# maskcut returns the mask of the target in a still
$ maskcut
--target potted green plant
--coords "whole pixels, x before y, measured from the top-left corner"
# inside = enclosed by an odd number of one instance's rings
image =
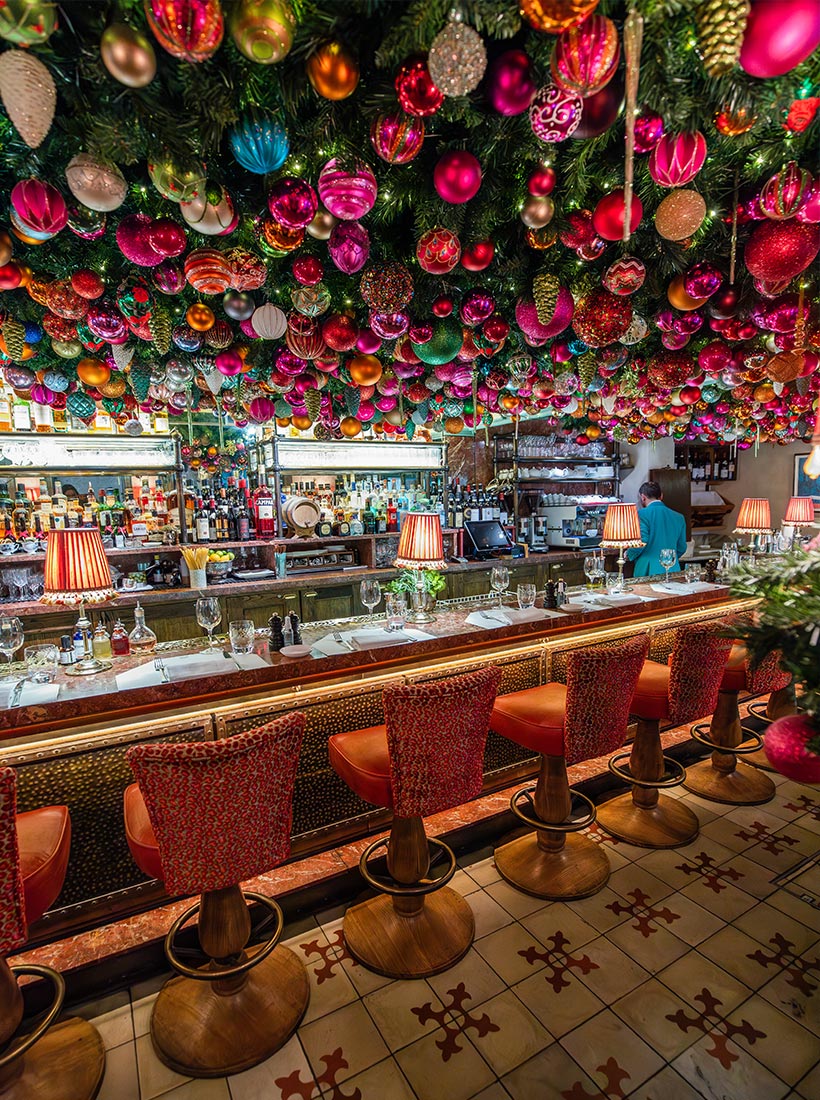
[[[766,731],[764,745],[767,757],[778,771],[801,783],[820,783],[820,550],[796,550],[786,555],[770,559],[759,559],[755,565],[742,564],[734,573],[731,587],[735,595],[761,598],[761,602],[754,616],[744,621],[734,633],[746,643],[753,666],[775,651],[779,651],[781,666],[790,672],[802,691],[800,698],[801,713],[777,719]]]
[[[412,621],[420,623],[433,621],[433,611],[438,593],[444,589],[446,582],[444,575],[439,570],[425,569],[419,571],[404,569],[384,587],[390,592],[407,594],[408,600],[414,611]]]

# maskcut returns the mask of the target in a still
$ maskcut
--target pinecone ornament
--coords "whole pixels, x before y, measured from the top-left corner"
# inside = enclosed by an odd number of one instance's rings
[[[17,320],[9,317],[4,322],[2,326],[2,332],[6,345],[6,351],[9,358],[14,361],[22,361],[23,353],[25,342],[25,326]]]
[[[318,418],[321,407],[321,393],[316,389],[307,389],[304,394],[304,402],[309,418],[315,423]]]
[[[698,34],[698,42],[705,72],[711,77],[720,77],[732,71],[738,62],[750,8],[750,0],[701,0],[696,9],[695,15]]]
[[[542,273],[533,278],[533,297],[539,322],[544,325],[548,325],[553,319],[561,284],[555,275]]]
[[[577,373],[583,390],[586,390],[589,386],[596,374],[597,366],[595,355],[589,352],[582,355],[578,360]]]
[[[156,310],[152,315],[149,321],[149,327],[153,341],[159,353],[163,355],[167,354],[170,349],[171,344],[172,326],[170,317],[164,310]]]
[[[358,389],[353,389],[347,388],[344,393],[344,397],[347,414],[354,417],[358,412],[361,400],[361,395]]]
[[[149,365],[142,363],[134,363],[129,371],[128,376],[134,394],[140,402],[144,402],[147,398],[149,388],[151,383],[152,369]]]

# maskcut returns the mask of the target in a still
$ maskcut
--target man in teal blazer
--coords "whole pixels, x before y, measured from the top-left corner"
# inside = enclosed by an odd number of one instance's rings
[[[686,551],[686,522],[684,516],[663,504],[661,487],[655,482],[646,482],[638,489],[642,507],[639,513],[641,536],[645,544],[643,548],[631,548],[626,551],[627,560],[634,562],[634,578],[660,574],[664,571],[660,561],[660,551],[666,548],[675,549],[677,556],[676,564],[669,571],[680,571],[680,558]]]

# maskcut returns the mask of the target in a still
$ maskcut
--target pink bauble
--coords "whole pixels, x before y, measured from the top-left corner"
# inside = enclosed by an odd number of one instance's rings
[[[149,26],[160,45],[175,59],[190,63],[199,63],[211,57],[221,45],[224,31],[224,18],[219,0],[145,0],[145,11]]]
[[[372,122],[370,132],[370,141],[377,155],[386,163],[401,165],[409,163],[422,151],[425,134],[425,125],[423,119],[406,114],[401,110],[378,115]]]
[[[147,215],[139,213],[127,215],[121,219],[116,231],[116,241],[125,258],[140,266],[154,267],[160,264],[166,259],[166,255],[155,248],[151,239],[152,219]]]
[[[389,312],[371,310],[368,319],[370,328],[379,337],[384,340],[394,340],[402,336],[408,331],[410,323],[409,314],[404,310]]]
[[[820,44],[820,5],[814,0],[754,0],[746,22],[746,28],[740,55],[740,67],[752,76],[765,79],[777,77],[789,72],[811,55]]]
[[[797,221],[804,224],[815,224],[820,223],[820,178],[817,178],[809,192],[805,196],[802,204],[798,210],[796,216]]]
[[[482,173],[480,163],[474,155],[464,150],[447,150],[440,158],[434,169],[433,178],[435,188],[440,197],[445,201],[452,204],[459,204],[467,202],[477,194],[482,182]]]
[[[494,312],[496,303],[493,295],[486,291],[475,289],[468,292],[461,304],[459,311],[459,315],[462,321],[470,327],[474,327],[488,319]]]
[[[648,109],[644,109],[635,119],[635,152],[642,154],[651,152],[657,145],[664,133],[664,123],[661,115]]]
[[[489,102],[498,113],[507,116],[519,115],[527,110],[536,92],[536,88],[531,61],[522,49],[504,51],[488,66],[485,85],[485,93]]]
[[[457,236],[450,230],[444,227],[435,227],[422,235],[417,244],[416,253],[420,266],[429,273],[439,275],[448,273],[458,264],[461,253],[461,247]]]
[[[586,97],[593,95],[607,85],[616,72],[620,55],[620,46],[617,30],[613,22],[605,16],[592,14],[581,22],[564,30],[558,37],[551,56],[551,71],[554,82],[565,90]]]
[[[243,365],[243,361],[239,354],[232,349],[227,349],[218,353],[215,359],[216,368],[223,374],[227,376],[237,375],[241,373]]]
[[[376,177],[368,165],[361,161],[356,160],[350,165],[345,165],[337,158],[333,158],[325,164],[319,176],[318,185],[319,196],[327,210],[336,217],[344,221],[355,221],[367,214],[373,207],[378,191]]]
[[[349,275],[359,271],[367,262],[370,252],[370,239],[367,229],[357,221],[342,221],[333,226],[328,243],[328,251],[335,266],[344,273]]]
[[[529,120],[532,131],[539,140],[546,143],[557,143],[566,140],[574,133],[581,121],[583,106],[581,98],[577,94],[563,90],[555,84],[548,84],[541,88],[534,97],[529,110]]]
[[[359,330],[355,345],[356,349],[363,354],[375,354],[381,346],[382,341],[369,327],[365,327]]]
[[[820,250],[820,226],[801,224],[795,220],[781,222],[765,221],[756,226],[746,244],[744,254],[745,265],[753,276],[763,280],[772,281],[792,278],[806,269],[814,260]]]
[[[695,132],[663,135],[653,150],[649,160],[649,170],[653,180],[661,186],[671,188],[681,187],[692,180],[700,170],[705,160],[707,151],[706,141],[701,132]]]
[[[12,189],[10,197],[12,207],[22,223],[21,228],[31,230],[33,235],[44,235],[44,239],[53,236],[66,226],[68,215],[66,204],[60,192],[51,184],[33,178],[17,182]]]
[[[257,423],[263,424],[273,419],[276,414],[274,400],[267,396],[259,396],[252,399],[248,406],[248,411],[251,419]]]
[[[274,183],[268,196],[268,207],[272,217],[281,224],[293,229],[306,227],[313,219],[318,211],[318,201],[313,187],[303,179],[291,177],[283,177]]]
[[[623,239],[625,219],[625,200],[623,188],[619,188],[602,198],[597,204],[593,213],[593,225],[596,232],[600,237],[606,240],[614,241]],[[642,204],[638,196],[633,193],[630,215],[630,233],[634,233],[641,221],[643,210]]]
[[[604,286],[613,293],[619,295],[629,295],[634,293],[643,285],[646,275],[646,268],[642,261],[635,257],[625,256],[612,263],[605,273],[602,281]]]
[[[807,196],[811,193],[814,181],[810,172],[799,167],[795,161],[790,161],[784,168],[769,179],[761,189],[758,202],[761,212],[768,218],[775,220],[785,220],[795,216]]]
[[[810,750],[806,742],[818,736],[818,725],[808,714],[797,714],[780,718],[767,728],[764,738],[764,750],[770,763],[778,772],[802,784],[820,784],[820,755]]]
[[[156,266],[152,274],[153,283],[163,294],[174,295],[180,293],[186,285],[185,273],[179,264],[175,263],[171,259],[166,259]]]
[[[708,261],[702,261],[692,266],[684,275],[683,284],[685,292],[692,298],[701,299],[709,297],[719,289],[723,280],[723,275],[719,268]]]
[[[572,321],[574,309],[574,303],[571,292],[566,288],[560,287],[552,317],[546,325],[539,320],[535,304],[532,299],[520,298],[515,307],[516,322],[523,333],[532,340],[544,341],[564,331]]]

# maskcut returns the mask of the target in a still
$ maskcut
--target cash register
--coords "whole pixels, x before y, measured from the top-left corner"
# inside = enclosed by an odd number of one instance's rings
[[[484,560],[502,554],[512,554],[512,556],[520,556],[515,552],[523,553],[512,541],[505,529],[498,520],[484,520],[480,521],[465,521],[464,528],[467,534],[467,544],[464,549],[471,555],[479,560]]]

